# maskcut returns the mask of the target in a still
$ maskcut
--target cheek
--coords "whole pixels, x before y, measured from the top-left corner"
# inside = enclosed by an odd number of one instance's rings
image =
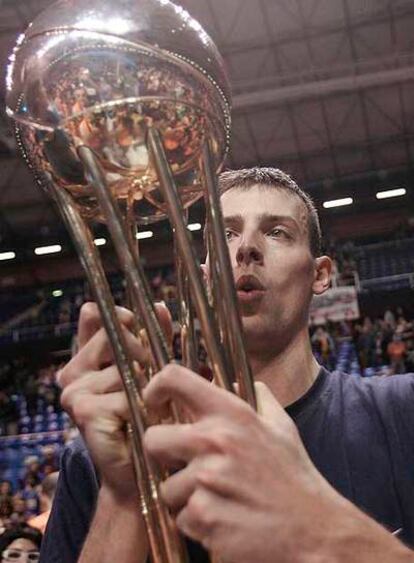
[[[302,252],[297,252],[293,247],[290,251],[274,256],[272,260],[274,264],[272,278],[278,286],[278,282],[284,286],[284,290],[290,292],[304,291],[305,287],[311,289],[313,281],[313,261]]]

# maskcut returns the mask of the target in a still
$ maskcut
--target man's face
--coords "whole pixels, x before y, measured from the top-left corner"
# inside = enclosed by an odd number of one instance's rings
[[[308,211],[299,198],[281,189],[254,186],[247,190],[235,188],[224,193],[221,200],[226,231],[237,294],[248,348],[252,350],[265,349],[276,344],[277,340],[281,344],[289,342],[293,335],[307,325],[308,308],[313,292],[312,288],[315,278],[315,260],[311,254],[309,244]]]

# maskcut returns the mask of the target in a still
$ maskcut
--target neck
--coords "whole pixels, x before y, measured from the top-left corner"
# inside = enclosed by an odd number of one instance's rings
[[[274,354],[268,357],[258,354],[250,353],[249,358],[255,381],[260,381],[266,384],[280,404],[284,407],[294,402],[304,395],[316,380],[320,367],[313,355],[309,338],[307,327],[302,330],[281,349],[274,345]]]

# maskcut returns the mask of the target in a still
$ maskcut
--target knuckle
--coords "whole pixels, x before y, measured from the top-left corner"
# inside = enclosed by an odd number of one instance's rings
[[[134,322],[134,315],[132,311],[124,307],[118,306],[116,306],[116,312],[121,322],[128,325]]]
[[[214,428],[209,432],[201,436],[200,438],[204,443],[207,450],[217,451],[221,453],[228,453],[233,452],[236,448],[238,439],[233,430],[227,427],[222,427],[220,428]]]
[[[83,428],[87,425],[88,421],[92,419],[92,413],[90,397],[84,396],[79,396],[75,393],[73,393],[70,402],[69,413],[73,419],[80,428]]]
[[[213,524],[209,509],[209,504],[207,496],[198,489],[193,494],[188,501],[187,506],[188,515],[191,521],[196,525],[203,528],[203,529],[210,528]]]
[[[79,317],[81,323],[89,324],[97,321],[100,317],[97,305],[93,302],[85,302],[81,307]]]
[[[168,364],[160,371],[158,375],[159,384],[168,386],[173,379],[178,376],[180,369],[180,367],[176,364],[172,363]]]
[[[195,473],[195,480],[198,485],[208,487],[216,484],[223,479],[226,475],[231,474],[231,470],[230,465],[226,460],[227,458],[220,456],[220,459],[216,459],[212,462],[199,468]]]
[[[73,378],[71,362],[67,364],[58,372],[57,377],[57,381],[59,386],[63,389],[68,386],[71,382]]]
[[[66,387],[66,388],[62,390],[60,397],[60,402],[63,409],[70,414],[71,413],[72,399],[71,395],[71,391],[69,387]]]

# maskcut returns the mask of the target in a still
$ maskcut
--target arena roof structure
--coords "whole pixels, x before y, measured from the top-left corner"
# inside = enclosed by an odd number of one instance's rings
[[[382,212],[413,213],[414,107],[414,0],[249,0],[180,0],[181,4],[204,26],[216,42],[225,59],[233,87],[233,119],[232,150],[227,166],[269,165],[279,167],[290,173],[311,192],[319,204],[327,200],[350,197],[354,200],[353,213],[374,208]],[[0,249],[5,249],[14,240],[27,241],[55,231],[60,222],[50,202],[37,188],[16,151],[14,140],[4,112],[4,76],[7,59],[17,37],[40,11],[51,4],[50,0],[0,0],[0,207]],[[406,196],[381,203],[375,196],[376,192],[391,188],[406,188]]]

